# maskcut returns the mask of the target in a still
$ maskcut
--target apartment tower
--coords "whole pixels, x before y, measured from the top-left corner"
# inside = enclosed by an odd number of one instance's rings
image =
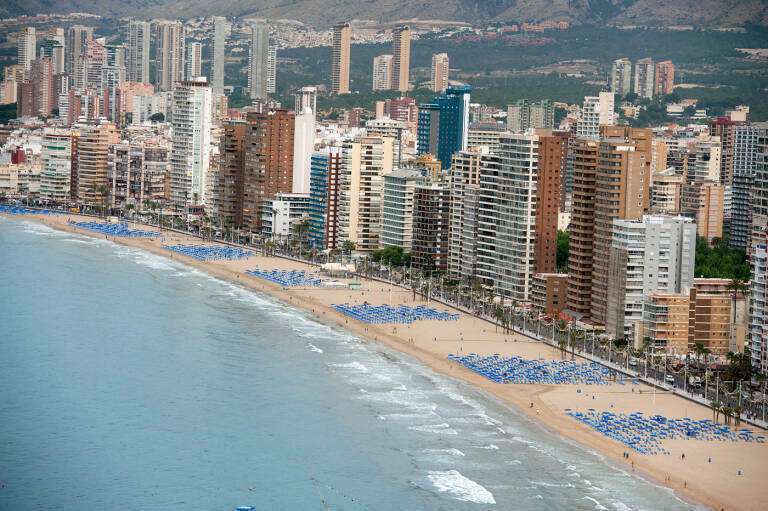
[[[411,31],[409,26],[402,25],[397,27],[393,31],[393,50],[391,88],[395,89],[401,92],[407,92],[409,88],[410,47]]]
[[[448,86],[450,61],[447,53],[440,53],[438,54],[433,54],[431,68],[431,89],[436,92],[443,92]]]
[[[156,84],[159,91],[171,91],[174,87],[174,83],[184,80],[185,38],[185,29],[183,24],[178,21],[162,21],[157,27],[158,46],[157,51]]]
[[[351,28],[349,23],[340,23],[333,26],[333,44],[331,88],[331,95],[337,95],[349,93],[350,48],[351,34]]]
[[[145,83],[149,82],[149,73],[151,29],[151,24],[148,22],[131,20],[128,25],[128,35],[126,45],[126,65],[127,81],[134,82]]]

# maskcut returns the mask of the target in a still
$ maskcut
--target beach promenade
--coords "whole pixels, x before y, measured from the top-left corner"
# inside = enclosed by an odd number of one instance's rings
[[[641,383],[613,382],[604,385],[572,384],[532,384],[496,383],[450,359],[447,355],[483,355],[517,356],[526,359],[562,360],[562,352],[528,336],[506,333],[491,323],[434,302],[428,304],[438,310],[460,315],[457,320],[416,320],[409,323],[367,323],[346,315],[331,305],[345,303],[418,307],[427,303],[407,290],[377,281],[355,278],[362,283],[361,289],[313,287],[286,288],[279,283],[245,273],[254,270],[295,270],[316,273],[317,267],[282,258],[257,255],[236,259],[203,260],[168,249],[163,246],[212,244],[178,233],[162,232],[163,237],[116,237],[69,225],[70,220],[81,221],[87,218],[64,215],[30,215],[14,218],[44,223],[54,228],[96,237],[139,248],[180,261],[219,277],[274,297],[286,303],[303,309],[325,322],[335,324],[356,334],[411,355],[438,372],[460,379],[483,389],[520,408],[546,428],[603,454],[607,462],[622,466],[629,472],[634,471],[716,510],[758,510],[767,508],[768,490],[764,482],[768,474],[768,443],[681,438],[663,441],[663,448],[670,454],[643,454],[577,420],[565,411],[587,414],[591,411],[630,415],[640,413],[647,417],[659,415],[672,419],[713,420],[712,409]],[[751,427],[758,435],[766,433]],[[576,355],[577,363],[586,360]]]

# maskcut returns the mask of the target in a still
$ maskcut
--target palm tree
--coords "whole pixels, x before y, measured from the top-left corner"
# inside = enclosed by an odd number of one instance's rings
[[[496,332],[498,332],[498,324],[504,320],[504,313],[502,308],[497,306],[493,311],[493,315],[497,322],[496,325]]]
[[[715,401],[711,401],[710,405],[713,410],[713,419],[716,424],[718,422],[718,418],[721,408],[721,404]]]
[[[747,286],[741,279],[733,278],[726,288],[731,292],[732,302],[733,315],[733,319],[732,323],[735,324],[736,322],[736,301],[737,295],[741,294],[745,294],[747,291]]]
[[[733,408],[733,412],[735,420],[735,426],[739,426],[740,424],[740,416],[743,412],[743,408],[740,404]]]
[[[558,346],[561,352],[561,358],[564,360],[567,349],[567,342],[566,338],[562,337],[558,340]]]
[[[724,418],[724,419],[725,424],[730,424],[731,413],[732,414],[733,413],[733,409],[732,408],[727,406],[723,406],[721,411],[722,411]]]

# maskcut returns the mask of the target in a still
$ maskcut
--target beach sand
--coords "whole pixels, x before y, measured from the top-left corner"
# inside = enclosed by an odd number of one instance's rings
[[[560,351],[519,334],[506,334],[492,323],[462,313],[459,321],[417,321],[409,325],[369,325],[348,317],[330,308],[331,304],[366,301],[375,305],[386,303],[405,303],[412,306],[426,303],[418,297],[414,302],[412,292],[377,281],[354,279],[363,283],[362,289],[284,289],[279,285],[243,273],[247,269],[318,269],[308,265],[276,257],[253,257],[236,261],[202,261],[162,249],[161,241],[133,238],[108,238],[117,243],[140,248],[179,261],[248,288],[265,293],[286,303],[306,310],[322,320],[336,324],[358,335],[411,355],[438,372],[473,384],[516,406],[536,419],[546,428],[603,454],[611,462],[674,489],[684,496],[718,510],[762,510],[768,508],[768,485],[764,486],[768,473],[768,444],[682,440],[665,441],[664,446],[672,455],[642,455],[565,414],[565,408],[583,412],[590,408],[618,413],[644,412],[645,416],[659,414],[672,418],[714,419],[711,409],[670,394],[660,393],[645,385],[531,385],[497,384],[447,359],[449,353],[518,355],[527,358],[561,359]],[[101,238],[105,235],[68,226],[68,215],[28,215],[14,218],[40,222],[55,228]],[[165,239],[166,243],[202,243],[198,239],[170,232]],[[443,304],[431,302],[439,310],[447,309]],[[625,451],[630,453],[630,459],[623,458]],[[80,222],[85,217],[71,217]]]

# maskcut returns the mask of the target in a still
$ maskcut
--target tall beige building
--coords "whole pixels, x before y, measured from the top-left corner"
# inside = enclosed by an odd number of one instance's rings
[[[431,73],[431,87],[434,92],[443,92],[448,86],[449,72],[449,58],[447,53],[441,53],[437,54],[433,54],[432,58]]]
[[[36,58],[36,31],[34,27],[24,27],[20,36],[18,47],[18,59],[17,63],[24,66],[25,69],[31,69],[31,61]]]
[[[331,94],[336,95],[349,93],[350,48],[351,34],[351,28],[349,23],[340,23],[333,26],[333,44]]]
[[[185,29],[183,23],[176,21],[165,21],[158,24],[157,72],[156,79],[156,83],[160,91],[169,91],[173,89],[174,83],[184,80],[185,44]]]
[[[393,36],[392,83],[392,88],[402,92],[407,92],[409,88],[410,47],[411,31],[409,26],[402,25],[397,27],[393,31]]]
[[[109,146],[119,141],[119,135],[114,123],[101,119],[98,123],[78,125],[79,135],[76,140],[76,155],[73,159],[72,165],[77,168],[72,170],[73,196],[79,202],[96,205],[106,205],[107,197],[101,192],[109,186],[108,175],[108,164]]]
[[[344,144],[339,183],[340,194],[339,199],[339,240],[344,241],[349,240],[356,244],[356,251],[369,253],[380,248],[381,232],[381,221],[384,180],[383,176],[392,172],[394,168],[394,139],[389,137],[368,136],[356,138]]]
[[[198,42],[192,42],[188,45],[188,49],[186,65],[186,77],[191,80],[202,75],[202,44]]]
[[[611,126],[601,126],[599,140],[577,139],[574,144],[574,184],[571,229],[571,252],[569,261],[568,308],[601,324],[605,323],[610,250],[612,241],[614,220],[637,220],[650,209],[650,170],[652,134],[651,130]]]
[[[725,187],[716,181],[709,180],[707,181],[695,181],[689,184],[684,184],[682,188],[681,205],[680,207],[684,214],[695,218],[698,235],[707,239],[708,243],[712,243],[713,239],[722,237],[724,205],[724,195]]]
[[[372,90],[388,90],[392,89],[393,82],[392,81],[393,75],[392,71],[393,57],[392,55],[381,55],[374,58],[373,63]]]

